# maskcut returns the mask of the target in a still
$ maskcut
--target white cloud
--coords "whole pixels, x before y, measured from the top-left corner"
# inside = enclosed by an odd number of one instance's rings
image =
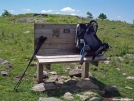
[[[58,12],[56,12],[56,14],[61,14]]]
[[[69,7],[64,7],[66,8],[61,9],[61,11],[68,12],[75,12],[75,9],[73,9]]]
[[[44,13],[48,13],[53,11],[51,10],[43,10],[40,12]]]
[[[73,13],[69,14],[72,15],[74,16],[78,14]]]
[[[12,12],[16,12],[13,10],[9,10],[9,12],[14,13]]]
[[[123,18],[121,16],[117,16],[118,20],[119,19]]]
[[[29,9],[21,9],[28,12],[29,11],[31,10]]]

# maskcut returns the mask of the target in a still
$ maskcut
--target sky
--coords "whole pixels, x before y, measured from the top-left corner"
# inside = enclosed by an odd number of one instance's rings
[[[0,15],[6,10],[10,12],[12,14],[17,14],[34,13],[52,14],[63,14],[76,15],[84,17],[87,17],[87,13],[88,11],[92,14],[94,18],[98,18],[98,17],[100,13],[104,13],[107,17],[107,19],[112,20],[116,20],[125,21],[128,23],[133,23],[134,17],[134,0],[0,0]]]

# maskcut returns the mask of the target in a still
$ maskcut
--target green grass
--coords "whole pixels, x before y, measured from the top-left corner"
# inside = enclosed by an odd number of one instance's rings
[[[33,24],[34,26],[34,22],[26,23],[19,23],[18,20],[19,18],[28,17],[33,17],[32,14],[20,14],[20,15],[12,17],[6,17],[4,18],[0,17],[0,58],[1,58],[8,61],[12,64],[12,69],[8,71],[10,76],[8,77],[4,77],[0,75],[0,101],[37,101],[39,97],[47,97],[49,96],[45,93],[37,93],[33,92],[30,90],[31,88],[34,84],[36,80],[33,77],[33,75],[36,71],[36,67],[30,66],[20,86],[19,87],[19,92],[15,92],[13,89],[16,84],[18,80],[14,77],[20,74],[21,76],[26,67],[29,61],[29,59],[33,53],[33,45],[34,29]],[[100,86],[101,89],[103,89],[105,85],[114,86],[116,86],[120,94],[121,95],[117,97],[123,97],[127,98],[134,99],[134,94],[133,90],[126,89],[125,87],[128,86],[134,89],[134,80],[127,80],[126,77],[129,76],[134,76],[133,73],[134,60],[129,58],[125,58],[125,60],[121,61],[115,57],[119,56],[123,56],[126,54],[134,54],[134,27],[133,25],[118,21],[111,21],[107,20],[101,21],[102,20],[97,20],[99,25],[99,28],[97,34],[100,39],[104,42],[108,42],[112,47],[112,48],[104,54],[108,57],[111,57],[111,62],[108,66],[102,62],[99,65],[99,67],[95,67],[91,65],[89,70],[90,70],[92,74],[96,79],[95,78],[95,83]],[[73,23],[88,22],[88,20],[80,20],[73,16],[63,15],[62,17],[58,17],[62,15],[49,15],[45,21],[43,22],[46,23]],[[64,72],[64,68],[68,65],[72,68],[75,66],[71,64],[53,64],[52,66],[52,70],[56,71],[59,75],[68,75],[68,72]],[[62,99],[62,95],[63,93],[62,91],[57,93],[57,95],[52,95]],[[5,66],[1,65],[0,70],[5,70]],[[44,16],[35,16],[35,18],[41,18]],[[94,71],[94,68],[98,68],[98,71]],[[30,31],[30,33],[23,33],[26,31]],[[75,95],[74,93],[74,98],[79,99]],[[121,75],[125,72],[126,76]],[[120,68],[120,71],[119,71],[115,68]],[[116,38],[115,35],[119,35]]]

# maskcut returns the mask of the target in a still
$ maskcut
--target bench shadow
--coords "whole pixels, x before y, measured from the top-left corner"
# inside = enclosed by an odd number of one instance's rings
[[[93,91],[94,93],[94,91],[98,93],[99,93],[99,95],[103,98],[108,98],[119,97],[121,96],[119,92],[115,87],[111,86],[109,86],[100,81],[95,78],[91,77],[90,79],[92,82],[93,83],[99,87],[99,89],[83,89],[76,86],[76,83],[79,81],[73,80],[69,80],[65,83],[61,84],[55,84],[57,85],[57,89],[55,90],[51,90],[45,91],[48,96],[51,97],[61,97],[67,92],[69,92],[73,94],[79,94],[83,92],[89,91]]]

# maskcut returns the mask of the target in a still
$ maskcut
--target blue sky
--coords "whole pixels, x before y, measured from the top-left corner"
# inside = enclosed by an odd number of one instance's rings
[[[129,23],[132,23],[134,19],[134,0],[0,0],[0,16],[4,11],[4,9],[9,11],[10,13],[15,14],[33,13],[40,13],[57,14],[65,14],[76,15],[86,17],[87,15],[87,11],[91,12],[93,14],[94,18],[96,18],[98,17],[100,13],[102,13],[106,14],[107,18],[110,20],[118,20],[125,21]]]

